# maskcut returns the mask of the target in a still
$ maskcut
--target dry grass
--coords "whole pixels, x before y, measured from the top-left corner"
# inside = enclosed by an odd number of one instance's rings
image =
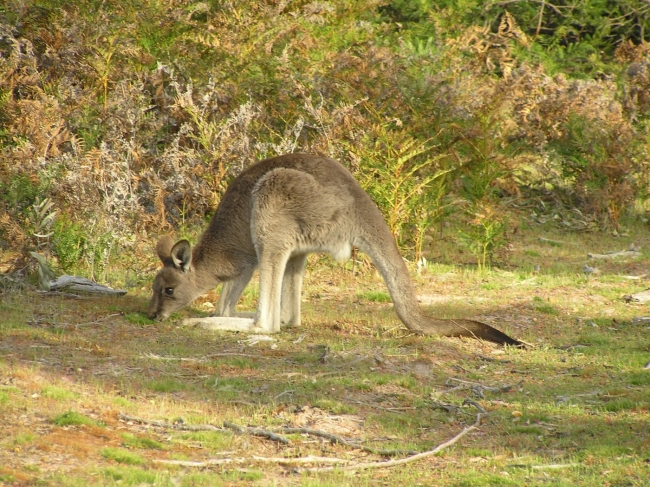
[[[416,337],[405,334],[389,304],[364,298],[385,288],[371,268],[356,266],[357,274],[314,256],[306,281],[304,327],[281,332],[274,342],[248,343],[243,335],[181,328],[174,322],[153,325],[141,315],[149,295],[141,290],[120,298],[72,300],[20,291],[3,295],[1,306],[0,377],[0,481],[7,485],[272,485],[560,485],[642,485],[647,478],[650,374],[642,369],[650,355],[646,324],[631,322],[634,317],[647,314],[644,306],[626,305],[621,296],[647,287],[647,280],[630,280],[622,276],[642,274],[647,265],[647,252],[639,259],[598,264],[601,274],[587,278],[581,270],[586,250],[603,251],[626,247],[633,240],[644,248],[650,241],[638,234],[626,238],[590,239],[587,235],[545,234],[564,243],[551,245],[537,240],[537,233],[524,232],[512,253],[510,270],[477,271],[444,264],[432,265],[415,279],[422,301],[432,313],[448,316],[476,316],[533,345],[529,350],[504,349],[480,342]],[[122,420],[120,414],[184,425],[208,424],[221,428],[225,421],[271,429],[283,426],[309,427],[360,440],[368,446],[425,451],[452,437],[474,420],[475,408],[461,405],[465,398],[474,400],[491,413],[481,426],[448,451],[406,467],[357,472],[351,476],[339,473],[299,474],[292,467],[253,458],[331,457],[354,462],[380,461],[382,457],[307,436],[289,435],[289,446],[229,430],[192,432]],[[196,468],[167,465],[159,460],[205,460],[232,459],[233,463]],[[456,250],[439,245],[449,258],[463,260]],[[254,306],[255,290],[245,295],[244,308]],[[200,313],[201,303],[183,314]],[[537,261],[543,264],[538,274],[531,269]]]

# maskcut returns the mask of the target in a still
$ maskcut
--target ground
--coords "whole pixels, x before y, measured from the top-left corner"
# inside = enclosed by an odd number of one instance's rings
[[[218,295],[218,289],[165,323],[153,323],[144,317],[149,290],[138,286],[123,297],[77,299],[25,289],[8,289],[0,298],[0,485],[163,485],[298,485],[603,486],[643,486],[650,476],[650,371],[643,368],[650,359],[650,322],[638,319],[650,315],[646,304],[627,303],[624,296],[650,287],[647,274],[650,240],[642,229],[625,236],[547,232],[540,241],[538,231],[514,240],[503,263],[481,273],[471,266],[434,263],[413,274],[422,306],[433,316],[478,318],[529,344],[524,350],[475,341],[409,335],[395,315],[381,279],[367,262],[342,266],[320,257],[311,258],[305,281],[303,327],[283,331],[271,341],[180,326],[180,317],[204,315]],[[345,471],[340,467],[402,458],[437,447],[475,423],[479,410],[486,410],[479,426],[440,453],[405,465]],[[597,260],[587,258],[587,253],[627,249],[632,242],[642,250],[639,258]],[[355,445],[336,444],[315,434],[281,432],[285,427],[308,428],[351,440]],[[254,283],[242,299],[241,309],[254,309],[256,293]],[[254,433],[253,426],[287,438],[287,444]],[[442,241],[429,261],[450,261]],[[600,272],[585,275],[585,262]],[[340,469],[316,472],[308,469],[334,466]],[[402,450],[392,456],[376,450]]]

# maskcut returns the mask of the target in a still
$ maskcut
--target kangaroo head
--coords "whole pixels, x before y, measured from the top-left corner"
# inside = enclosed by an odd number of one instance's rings
[[[166,319],[175,311],[185,306],[202,294],[201,290],[196,286],[194,268],[191,264],[192,258],[192,250],[188,240],[181,240],[175,244],[169,235],[160,239],[156,247],[156,251],[164,266],[156,275],[153,285],[153,293],[148,310],[148,316],[152,319],[162,321]]]

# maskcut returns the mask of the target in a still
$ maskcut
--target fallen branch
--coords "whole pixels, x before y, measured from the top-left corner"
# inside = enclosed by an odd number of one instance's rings
[[[121,296],[126,294],[126,290],[116,290],[106,286],[102,285],[83,277],[66,275],[62,275],[57,279],[49,282],[49,291],[55,291],[60,290],[67,291],[80,292],[90,294],[94,294],[117,295]]]
[[[489,414],[482,406],[475,401],[474,401],[470,399],[466,399],[463,401],[463,405],[467,404],[472,405],[478,409],[481,414],[485,414],[485,415]]]
[[[386,450],[360,445],[356,442],[347,440],[339,436],[322,431],[308,428],[301,428],[283,427],[281,431],[287,434],[306,434],[312,436],[320,437],[328,440],[334,444],[339,444],[361,450],[366,452],[384,456],[407,455],[417,454],[417,452],[410,450]]]
[[[121,316],[124,314],[122,313],[114,313],[103,317],[91,322],[82,323],[74,324],[75,328],[78,328],[82,326],[87,326],[97,324],[114,317]]]
[[[508,392],[513,389],[522,386],[523,380],[516,384],[513,384],[496,387],[483,385],[479,383],[466,381],[454,378],[451,378],[446,381],[445,385],[449,386],[453,382],[460,384],[444,392],[447,393],[458,390],[470,389],[481,398],[484,398],[483,391],[494,392]]]
[[[307,468],[300,470],[304,472],[321,472],[337,470],[340,471],[353,471],[365,469],[382,468],[397,466],[414,462],[433,455],[451,446],[457,442],[468,433],[479,426],[484,413],[478,413],[475,422],[471,425],[465,428],[458,434],[446,442],[433,449],[401,459],[378,462],[360,463],[338,467],[325,467]]]
[[[562,245],[566,244],[566,242],[555,240],[550,239],[542,237],[539,237],[538,241],[548,243],[552,245]]]
[[[217,427],[212,425],[190,425],[182,423],[169,423],[158,420],[149,420],[119,413],[118,416],[120,420],[140,423],[167,429],[172,429],[188,431],[218,431],[223,432],[227,431],[226,429]]]
[[[531,469],[535,470],[554,469],[552,470],[558,469],[571,468],[580,466],[580,464],[574,463],[570,464],[558,464],[538,465],[534,465],[530,467]]]
[[[289,458],[275,457],[263,457],[252,455],[252,460],[260,462],[268,463],[291,464],[318,463],[348,463],[351,461],[342,459],[330,457],[321,457],[309,455],[306,457]]]
[[[642,253],[634,250],[626,250],[624,251],[617,251],[609,252],[604,254],[588,253],[588,257],[594,259],[611,259],[619,257],[641,257]]]
[[[204,461],[190,461],[176,460],[154,459],[153,462],[156,463],[186,467],[196,467],[200,468],[231,463],[235,461],[235,460],[228,458],[222,459],[212,459]],[[242,459],[237,459],[237,463],[242,463]]]
[[[374,404],[361,401],[355,401],[350,401],[353,403],[373,408],[384,411],[394,412],[407,411],[413,411],[417,408],[408,406],[402,407],[385,407]]]
[[[529,468],[533,470],[543,470],[548,469],[552,470],[577,467],[581,465],[576,463],[570,464],[555,464],[539,465],[517,464],[512,464],[507,467],[514,468],[524,468],[528,469]]]
[[[628,302],[632,302],[645,303],[650,301],[650,289],[624,296],[624,300]]]
[[[305,457],[288,458],[278,457],[263,457],[254,455],[250,458],[246,459],[242,458],[234,459],[229,458],[217,459],[211,459],[203,461],[170,460],[162,459],[153,459],[154,463],[187,467],[203,468],[218,465],[222,465],[232,463],[253,463],[257,462],[266,463],[275,463],[283,465],[317,463],[346,464],[351,461],[342,459],[329,457],[321,457],[309,455]]]
[[[151,353],[144,353],[138,358],[165,361],[174,361],[197,362],[206,362],[208,358],[221,357],[228,357],[235,356],[239,357],[262,358],[269,358],[260,355],[248,354],[244,353],[232,352],[223,352],[219,353],[215,353],[203,356],[199,358],[173,357],[166,357]]]
[[[253,436],[260,437],[264,437],[277,442],[284,444],[288,444],[290,443],[288,439],[282,436],[276,434],[271,431],[260,428],[247,427],[243,427],[230,422],[224,421],[224,427],[228,428],[240,434],[249,434]]]
[[[452,413],[456,414],[456,413],[460,412],[460,407],[457,406],[452,404],[440,402],[441,401],[434,400],[431,406],[434,409],[440,409],[445,411],[448,413]]]
[[[193,362],[205,362],[205,359],[201,359],[181,357],[167,357],[158,355],[151,353],[145,353],[137,357],[143,359],[147,359],[163,361],[170,361]]]
[[[650,316],[646,316],[642,317],[636,317],[632,319],[632,323],[635,324],[645,324],[650,323]]]

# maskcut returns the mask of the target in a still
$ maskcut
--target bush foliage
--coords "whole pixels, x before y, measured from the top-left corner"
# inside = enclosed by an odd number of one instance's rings
[[[229,181],[254,160],[298,150],[331,156],[345,163],[376,199],[402,246],[421,254],[424,231],[454,211],[468,224],[459,237],[484,260],[503,238],[504,197],[523,198],[532,191],[554,203],[574,207],[599,228],[619,227],[622,216],[647,194],[650,98],[650,6],[644,0],[532,2],[397,0],[310,1],[306,0],[125,2],[113,1],[9,0],[0,6],[0,214],[2,247],[24,251],[47,244],[64,268],[81,263],[92,271],[115,248],[132,247],[137,240],[202,220],[215,208]],[[53,202],[48,229],[54,232],[45,242],[33,224],[34,205]]]

